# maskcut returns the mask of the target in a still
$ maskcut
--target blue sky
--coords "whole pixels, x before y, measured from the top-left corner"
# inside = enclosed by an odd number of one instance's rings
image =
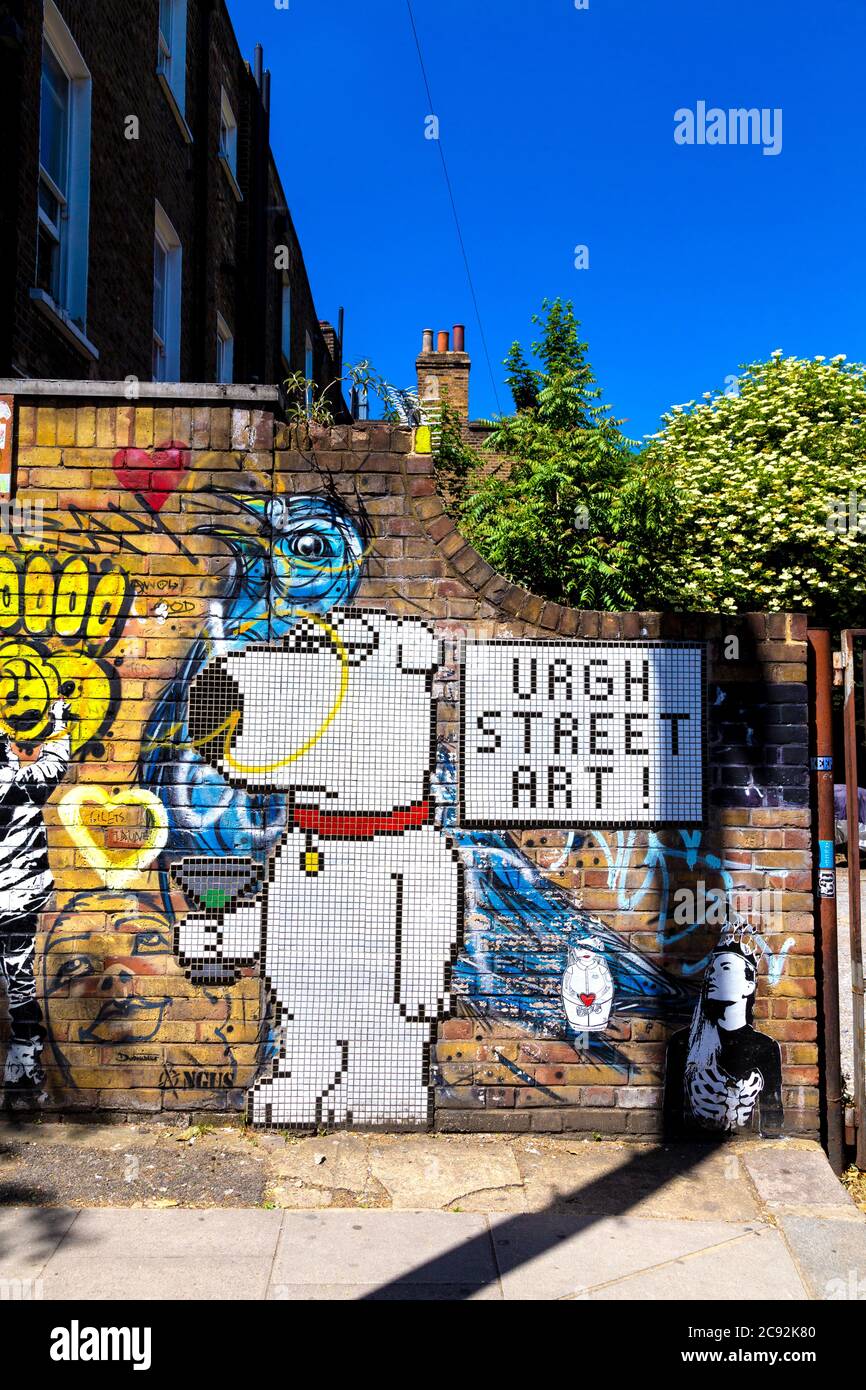
[[[530,317],[545,296],[573,298],[599,383],[633,438],[654,431],[664,410],[724,385],[740,364],[782,348],[787,354],[866,357],[866,281],[864,261],[866,119],[861,101],[866,5],[856,0],[595,0],[577,11],[573,0],[412,0],[502,407],[510,406],[500,363],[512,339],[532,340]],[[404,0],[290,0],[286,11],[269,0],[227,0],[241,46],[249,58],[258,39],[272,73],[272,142],[306,258],[320,317],[332,319],[345,304],[347,360],[367,357],[396,386],[412,385],[422,330],[465,322],[472,360],[472,415],[487,416],[497,409],[435,143],[423,137],[429,108]],[[767,157],[759,146],[677,145],[673,113],[700,101],[712,107],[782,108],[782,153]],[[589,270],[574,269],[576,245],[589,247]]]

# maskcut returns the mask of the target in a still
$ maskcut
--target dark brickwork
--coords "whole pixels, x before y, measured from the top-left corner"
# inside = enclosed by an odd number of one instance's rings
[[[186,141],[156,74],[158,5],[134,0],[59,0],[58,7],[93,76],[87,336],[100,353],[95,363],[74,346],[29,298],[36,281],[36,248],[42,7],[33,0],[11,0],[0,8],[6,42],[0,45],[0,101],[19,157],[6,181],[0,246],[5,251],[0,286],[0,375],[150,380],[152,365],[154,208],[158,200],[178,233],[183,249],[181,380],[215,381],[218,310],[234,332],[234,380],[280,381],[291,371],[304,371],[306,333],[313,339],[316,384],[324,388],[335,378],[335,365],[316,312],[299,243],[269,147],[269,120],[262,96],[238,46],[223,0],[189,0],[185,120],[193,139]],[[238,181],[243,197],[238,201],[218,157],[221,89],[225,89],[238,122]],[[282,361],[280,326],[282,275],[274,266],[274,248],[281,243],[289,248],[293,319],[290,361]],[[126,118],[138,117],[139,139],[126,139]]]

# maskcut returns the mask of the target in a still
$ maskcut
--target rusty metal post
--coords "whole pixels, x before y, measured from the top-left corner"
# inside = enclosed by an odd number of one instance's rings
[[[834,1171],[840,1175],[844,1166],[844,1114],[842,1092],[837,924],[835,874],[834,787],[832,725],[832,649],[829,629],[809,629],[807,634],[811,656],[813,700],[812,758],[817,816],[817,853],[812,855],[816,867],[815,884],[818,906],[818,956],[821,974],[820,1016],[823,1045],[821,1049],[824,1136],[829,1159]]]
[[[842,634],[842,655],[844,666],[844,714],[846,795],[848,846],[849,919],[852,984],[854,1064],[853,1080],[856,1121],[856,1163],[862,1169],[866,1169],[866,1080],[863,1075],[866,1064],[866,1037],[864,1033],[864,982],[862,948],[860,852],[859,839],[855,637],[864,635],[858,630],[844,630]]]

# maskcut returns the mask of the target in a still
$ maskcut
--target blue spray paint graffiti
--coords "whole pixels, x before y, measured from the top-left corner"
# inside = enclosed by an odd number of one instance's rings
[[[743,866],[703,849],[701,831],[682,828],[678,831],[680,844],[664,844],[656,832],[647,832],[647,846],[636,846],[637,834],[634,830],[609,833],[593,830],[588,832],[604,858],[608,869],[608,887],[618,894],[617,909],[622,912],[639,911],[647,895],[658,893],[660,899],[656,939],[660,948],[672,945],[702,926],[701,918],[690,921],[680,931],[671,926],[672,883],[677,867],[717,876],[729,903],[733,906],[736,895],[736,872]],[[795,940],[789,936],[775,953],[760,933],[754,933],[768,966],[768,980],[771,987],[777,985],[783,972],[786,958]],[[585,836],[573,831],[569,836],[562,855],[554,868],[564,865],[570,853]],[[628,875],[633,868],[644,871],[644,878],[638,887],[630,891],[626,887]],[[705,956],[697,963],[683,963],[683,973],[689,976],[703,971],[709,958]]]
[[[454,971],[454,992],[465,997],[478,1014],[513,1020],[539,1035],[568,1039],[600,1060],[615,1061],[616,1050],[605,1038],[577,1032],[566,1019],[560,985],[568,962],[568,950],[590,936],[598,938],[615,986],[615,1013],[674,1020],[688,1016],[694,1004],[694,988],[674,977],[629,946],[626,940],[576,905],[574,898],[553,883],[521,852],[512,838],[504,833],[459,830],[454,823],[456,776],[453,761],[445,749],[440,748],[435,792],[442,807],[442,822],[455,837],[466,870],[466,912],[465,945]]]

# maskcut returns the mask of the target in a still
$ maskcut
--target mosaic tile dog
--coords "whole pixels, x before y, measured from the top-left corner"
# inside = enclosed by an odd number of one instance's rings
[[[181,861],[175,876],[186,885],[197,876],[199,900],[219,906],[187,915],[178,926],[177,948],[182,961],[200,970],[217,961],[247,966],[258,961],[274,1000],[280,1035],[279,1055],[252,1089],[251,1121],[281,1127],[333,1124],[424,1126],[430,1118],[429,1058],[432,1029],[447,1008],[451,967],[458,948],[462,910],[461,872],[456,849],[433,824],[430,786],[435,760],[434,673],[440,661],[440,644],[424,622],[368,610],[349,609],[305,617],[277,645],[257,645],[213,659],[190,692],[190,729],[197,746],[228,782],[252,792],[286,792],[286,832],[256,886],[255,865],[243,884],[243,860],[234,861],[242,886],[225,902],[201,889],[211,864],[216,886],[232,875],[224,860]]]

